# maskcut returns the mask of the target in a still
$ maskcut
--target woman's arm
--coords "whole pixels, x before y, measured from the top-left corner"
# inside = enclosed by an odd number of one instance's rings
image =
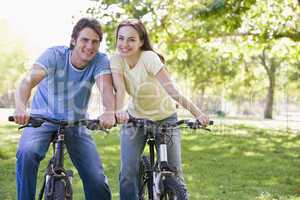
[[[182,95],[181,94],[176,88],[172,81],[171,80],[169,75],[166,69],[162,68],[156,75],[156,77],[169,95],[177,102],[186,109],[191,112],[191,114],[203,124],[205,125],[208,124],[209,121],[207,116],[195,105],[189,100]]]
[[[115,96],[116,100],[115,101],[116,105],[115,110],[116,116],[118,123],[125,123],[127,122],[129,117],[127,113],[127,112],[124,111],[125,90],[125,85],[123,75],[119,72],[113,72],[112,74],[113,80],[113,84],[115,91]]]

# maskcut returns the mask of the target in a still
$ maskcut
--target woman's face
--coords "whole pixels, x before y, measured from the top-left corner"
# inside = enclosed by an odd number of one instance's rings
[[[140,49],[143,44],[143,42],[140,38],[138,33],[133,27],[129,26],[123,26],[119,29],[117,37],[117,48],[121,56],[128,57],[139,55],[141,49]]]

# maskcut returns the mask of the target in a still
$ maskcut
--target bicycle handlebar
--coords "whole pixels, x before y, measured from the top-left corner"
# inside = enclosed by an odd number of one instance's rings
[[[211,130],[202,125],[197,119],[196,121],[190,120],[180,120],[174,123],[165,123],[161,124],[158,122],[146,119],[140,118],[136,118],[130,117],[127,123],[130,124],[131,124],[136,127],[145,127],[143,128],[160,127],[166,129],[172,129],[177,128],[184,124],[187,127],[191,129],[203,129],[208,131],[212,131]],[[213,125],[214,123],[213,121],[209,121],[209,125]]]
[[[13,116],[9,116],[8,119],[8,121],[13,122],[15,121]]]
[[[52,119],[41,117],[34,117],[30,116],[30,118],[28,124],[19,127],[19,129],[21,129],[27,127],[32,127],[36,128],[41,126],[44,122],[49,122],[53,124],[58,125],[65,127],[72,126],[86,126],[88,129],[93,130],[100,130],[106,132],[107,132],[107,130],[101,127],[100,127],[98,119],[83,119],[71,121],[63,120]],[[7,120],[12,122],[15,121],[13,116],[9,116]]]

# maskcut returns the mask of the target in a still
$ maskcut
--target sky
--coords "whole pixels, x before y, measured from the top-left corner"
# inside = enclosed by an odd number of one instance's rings
[[[71,16],[80,17],[80,11],[84,11],[91,3],[87,0],[25,0],[27,1],[19,0],[9,0],[0,2],[0,18],[4,18],[12,29],[12,31],[22,38],[25,42],[28,52],[31,57],[36,57],[48,47],[58,45],[67,45],[69,44],[71,32],[74,24],[74,20]]]

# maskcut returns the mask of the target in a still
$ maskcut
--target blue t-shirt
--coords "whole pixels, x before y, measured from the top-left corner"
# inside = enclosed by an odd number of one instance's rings
[[[48,49],[37,59],[36,63],[42,67],[47,71],[47,75],[39,84],[36,92],[33,98],[31,109],[31,115],[35,115],[58,119],[72,120],[85,118],[92,87],[95,82],[96,78],[102,75],[111,73],[108,57],[102,53],[97,53],[94,59],[82,70],[74,67],[71,63],[71,56],[72,50],[64,46],[57,46]]]

